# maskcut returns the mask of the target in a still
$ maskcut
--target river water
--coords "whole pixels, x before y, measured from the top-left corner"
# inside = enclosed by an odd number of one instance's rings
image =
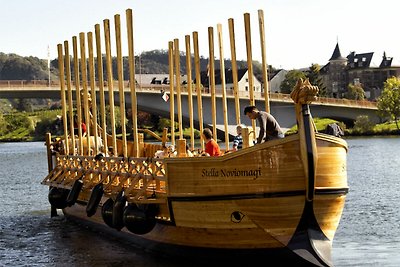
[[[0,143],[0,266],[168,266],[188,266],[190,263],[175,262],[146,253],[130,244],[124,243],[66,220],[61,216],[50,218],[50,211],[47,198],[48,188],[40,183],[47,173],[45,146],[43,142],[31,143]],[[336,266],[400,266],[400,213],[399,209],[400,191],[399,169],[400,163],[400,137],[378,137],[376,138],[367,138],[347,139],[349,147],[348,160],[348,182],[350,187],[341,221],[333,243],[333,261]]]

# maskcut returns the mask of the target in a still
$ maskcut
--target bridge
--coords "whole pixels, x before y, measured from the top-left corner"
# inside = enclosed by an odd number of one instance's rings
[[[344,99],[325,98],[321,97],[316,101],[312,103],[310,107],[313,117],[319,117],[330,118],[345,121],[354,121],[360,115],[367,115],[372,122],[379,123],[379,118],[376,113],[377,109],[376,103],[368,101],[360,101]],[[37,98],[60,99],[60,90],[58,82],[49,83],[45,81],[0,81],[0,98]],[[145,86],[136,85],[138,110],[147,112],[169,118],[169,104],[162,99],[162,91],[169,92],[169,85],[156,85],[150,84]],[[270,104],[271,114],[277,119],[281,126],[286,129],[291,127],[296,124],[293,102],[288,94],[270,93]],[[228,121],[230,134],[235,134],[236,117],[233,92],[227,92]],[[203,115],[204,125],[212,125],[211,106],[211,94],[205,91],[202,94]],[[182,113],[182,118],[184,122],[189,122],[188,99],[188,95],[186,87],[181,87]],[[243,124],[251,125],[251,121],[243,114],[243,108],[249,104],[249,99],[248,92],[239,92],[241,113],[240,117]],[[217,108],[216,112],[217,116],[217,125],[218,129],[223,130],[224,126],[223,116],[218,116],[218,114],[223,114],[222,103],[222,95],[217,93]],[[254,93],[256,105],[260,110],[264,110],[264,97],[262,93]],[[195,92],[193,94],[193,110],[195,125],[198,125],[197,116],[197,96]],[[128,82],[124,83],[125,101],[128,109],[130,105],[130,94]],[[115,105],[118,105],[119,101],[118,83],[115,81],[114,90]],[[105,88],[106,99],[108,94],[108,88]],[[73,95],[75,95],[75,88],[73,85]],[[175,99],[175,106],[177,102]]]

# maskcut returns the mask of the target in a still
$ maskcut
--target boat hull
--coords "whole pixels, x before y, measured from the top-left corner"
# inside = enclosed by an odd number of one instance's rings
[[[185,229],[181,227],[170,226],[163,223],[157,223],[151,234],[146,234],[142,236],[131,233],[124,227],[120,232],[108,226],[104,223],[99,212],[91,217],[86,217],[85,205],[77,204],[70,208],[63,209],[66,218],[88,227],[93,230],[101,232],[104,236],[119,240],[130,245],[134,248],[140,249],[148,253],[152,256],[165,258],[167,262],[174,262],[178,266],[181,264],[186,264],[190,262],[191,266],[204,266],[205,263],[209,266],[219,266],[223,265],[236,266],[246,264],[245,266],[256,264],[260,265],[260,261],[265,262],[264,266],[268,266],[271,261],[278,262],[283,265],[290,264],[294,264],[297,266],[310,266],[309,262],[300,257],[288,248],[275,242],[276,247],[273,246],[261,248],[248,247],[238,248],[221,248],[213,246],[198,247],[190,244],[182,245],[154,238],[155,233],[171,234],[179,236],[183,238],[188,235],[192,238],[201,236],[201,239],[215,233],[205,230]],[[220,236],[226,237],[225,233],[221,231]]]
[[[339,223],[347,191],[346,161],[347,145],[343,140],[318,133],[316,137],[317,154],[315,183],[312,187],[312,194],[308,194],[304,163],[301,161],[298,136],[291,136],[252,147],[216,158],[169,158],[162,161],[129,161],[124,163],[123,159],[111,159],[99,165],[90,157],[78,158],[68,157],[60,161],[61,165],[46,178],[44,183],[70,189],[84,165],[90,172],[83,175],[84,186],[75,205],[62,209],[67,217],[77,219],[132,241],[147,249],[169,254],[186,250],[185,255],[206,253],[218,257],[226,258],[232,255],[245,260],[250,255],[255,258],[271,254],[278,258],[285,254],[281,259],[291,259],[300,263],[304,261],[320,266],[331,266],[331,248],[334,235]],[[126,225],[120,230],[113,229],[102,217],[102,206],[110,199],[116,202],[116,193],[120,192],[123,185],[129,205],[144,207],[151,205],[157,206],[156,225],[144,234],[132,233],[132,227]],[[105,192],[94,215],[87,210],[95,190],[94,184],[104,183]],[[126,178],[123,172],[135,164],[140,164],[142,171],[150,173],[148,180]],[[150,194],[143,200],[129,195],[136,191]],[[145,184],[155,183],[150,191],[141,189]],[[104,166],[112,166],[115,172],[104,171]],[[62,167],[63,163],[67,166],[72,164],[75,168]],[[312,196],[312,201],[308,200],[306,196]]]

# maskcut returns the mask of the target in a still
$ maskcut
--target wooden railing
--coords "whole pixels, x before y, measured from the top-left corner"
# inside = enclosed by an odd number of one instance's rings
[[[53,169],[41,183],[45,185],[68,189],[71,189],[74,183],[78,179],[82,179],[85,191],[89,192],[96,184],[102,183],[104,187],[104,195],[109,197],[114,196],[123,189],[129,202],[140,203],[166,203],[166,178],[163,159],[145,158],[125,158],[109,157],[98,160],[94,157],[86,156],[56,155],[56,164]]]

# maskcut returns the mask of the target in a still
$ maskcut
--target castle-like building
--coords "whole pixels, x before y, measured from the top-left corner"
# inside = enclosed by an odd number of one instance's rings
[[[364,90],[366,98],[370,100],[374,100],[379,97],[383,89],[383,85],[386,80],[391,77],[400,77],[400,66],[392,66],[393,58],[391,57],[387,57],[385,51],[379,66],[375,66],[371,65],[374,52],[358,54],[352,52],[346,57],[342,56],[339,48],[339,44],[337,43],[333,53],[327,64],[320,69],[320,74],[326,87],[326,91],[327,97],[339,98],[343,98],[348,90],[348,84],[360,85]]]

